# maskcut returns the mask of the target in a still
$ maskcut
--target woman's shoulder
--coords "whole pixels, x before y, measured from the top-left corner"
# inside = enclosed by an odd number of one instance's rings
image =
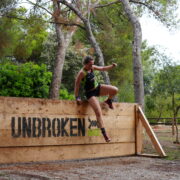
[[[81,76],[85,76],[87,73],[84,69],[83,67],[79,72],[80,77]]]

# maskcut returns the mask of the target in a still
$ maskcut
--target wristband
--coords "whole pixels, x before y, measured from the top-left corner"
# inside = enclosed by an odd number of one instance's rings
[[[81,96],[76,96],[76,98],[75,96],[76,100],[81,98],[79,97]]]

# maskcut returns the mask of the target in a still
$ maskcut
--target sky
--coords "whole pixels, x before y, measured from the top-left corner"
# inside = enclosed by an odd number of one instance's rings
[[[179,65],[180,65],[180,26],[178,29],[171,31],[170,31],[161,23],[153,18],[147,17],[147,15],[144,15],[140,20],[141,25],[142,29],[142,36],[143,40],[147,40],[149,46],[155,46],[159,47],[158,49],[162,50],[162,53],[164,49],[167,56],[171,57],[173,61]],[[179,8],[177,12],[179,13],[178,15],[180,19],[180,2],[179,4]]]

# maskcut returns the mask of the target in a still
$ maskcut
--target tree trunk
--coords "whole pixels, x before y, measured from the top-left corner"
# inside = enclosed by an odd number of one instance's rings
[[[55,26],[58,43],[57,48],[56,57],[53,72],[52,80],[50,90],[49,98],[54,99],[58,99],[59,97],[59,91],[61,83],[62,76],[62,72],[64,63],[66,48],[65,48],[63,32],[62,33],[60,25],[56,24]]]
[[[125,12],[127,15],[131,23],[132,24],[134,37],[133,42],[133,63],[134,81],[134,86],[135,102],[139,103],[142,107],[143,111],[144,109],[144,89],[143,76],[143,72],[141,60],[141,50],[142,36],[142,32],[140,23],[138,19],[131,9],[129,2],[129,0],[118,0],[123,3],[123,5]]]
[[[177,136],[176,137],[175,143],[179,144],[177,143],[179,143],[178,126],[177,119],[176,118],[178,114],[178,109],[179,111],[178,106],[176,109],[175,106],[175,95],[173,91],[172,98],[172,103],[173,115],[172,130],[172,134]]]
[[[175,105],[174,96],[174,92],[172,95],[172,108],[173,112],[172,125],[172,134],[174,137],[175,133]]]
[[[157,120],[157,123],[159,123],[162,113],[163,108],[164,107],[160,106],[160,111],[159,116]]]
[[[85,21],[84,23],[85,25],[86,31],[88,35],[88,37],[90,41],[92,46],[95,50],[98,60],[98,65],[103,66],[104,66],[104,57],[100,47],[99,46],[92,32],[91,26],[89,21]],[[103,71],[101,72],[105,83],[108,84],[110,84],[110,79],[108,73],[108,72]]]
[[[178,120],[175,118],[176,132],[176,141],[175,142],[179,144],[180,143],[179,140],[179,135],[178,124]],[[176,108],[175,117],[179,116],[178,115],[178,111],[180,110],[180,106],[177,106]]]
[[[65,32],[64,33],[61,26],[58,22],[57,17],[55,17],[55,23],[56,21],[55,27],[57,38],[58,43],[57,47],[55,63],[54,66],[52,79],[49,94],[49,98],[54,99],[59,99],[59,91],[61,83],[62,77],[62,75],[64,63],[66,51],[74,33],[76,29],[77,28],[72,28],[68,30]],[[53,1],[54,12],[59,10],[56,2]]]
[[[177,120],[175,116],[175,120],[176,134],[176,138],[175,143],[179,144],[180,143],[179,140],[178,125]]]

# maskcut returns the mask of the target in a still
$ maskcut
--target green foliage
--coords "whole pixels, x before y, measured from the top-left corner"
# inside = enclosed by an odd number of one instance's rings
[[[0,37],[2,40],[0,43],[0,57],[1,59],[7,56],[15,57],[17,61],[21,62],[34,61],[38,62],[38,63],[42,62],[41,58],[40,58],[44,40],[46,39],[48,34],[46,30],[47,26],[44,22],[42,17],[38,15],[36,15],[30,14],[28,18],[25,18],[27,11],[25,8],[21,8],[13,10],[6,15],[9,17],[18,17],[16,18],[5,18],[7,17],[0,18],[1,25],[0,30]]]
[[[75,100],[74,95],[73,94],[69,94],[68,90],[64,88],[62,88],[61,87],[60,91],[59,95],[60,94],[59,98],[62,99],[71,100]]]
[[[11,10],[11,9],[15,8],[16,4],[17,4],[17,0],[1,0],[0,3],[0,8],[1,14],[5,14]]]
[[[171,28],[175,27],[176,28],[180,21],[179,20],[177,17],[178,17],[178,10],[177,12],[179,0],[147,0],[141,4],[136,3],[132,3],[134,4],[134,11],[135,11],[137,15],[141,16],[144,14],[151,16],[152,16],[157,19],[157,20],[162,22],[166,27]],[[144,3],[145,5],[142,4]]]
[[[119,90],[120,94],[119,92],[119,96],[118,96],[121,102],[132,102],[134,98],[133,89],[134,91],[133,86],[133,84],[131,84],[126,81],[124,84],[122,84]]]
[[[146,113],[147,111],[149,117],[173,117],[175,108],[180,104],[180,88],[179,83],[180,85],[180,79],[178,78],[178,74],[180,74],[180,66],[176,65],[170,66],[168,65],[163,68],[156,73],[155,74],[152,85],[152,89],[151,93],[147,96],[146,97]],[[174,105],[173,103],[174,100]]]
[[[175,93],[180,93],[180,79],[178,75],[180,75],[180,64],[179,66],[167,65],[161,70],[160,70],[155,79],[154,84],[155,82],[154,91],[164,95],[166,96],[167,94],[171,95]]]
[[[155,74],[156,70],[157,71],[155,67],[156,61],[157,61],[154,56],[157,52],[156,48],[154,47],[148,47],[147,42],[145,41],[143,42],[142,43],[142,47],[141,52],[143,68],[144,87],[145,95],[149,95],[151,93],[152,89],[152,84]]]
[[[16,62],[24,62],[33,61],[38,64],[45,63],[48,70],[52,71],[54,63],[57,40],[55,34],[47,31],[47,25],[44,21],[48,15],[44,15],[43,10],[40,10],[39,6],[34,6],[33,10],[28,11],[24,8],[12,9],[14,0],[2,0],[0,3],[0,11],[7,7],[6,15],[10,17],[19,17],[17,18],[10,18],[0,17],[0,62],[6,62],[8,57],[15,57]],[[106,65],[116,62],[118,67],[109,72],[111,83],[119,88],[119,101],[134,102],[132,60],[132,29],[120,3],[102,8],[98,8],[91,13],[91,25],[99,44],[102,49],[105,59]],[[170,116],[171,99],[170,94],[175,91],[176,104],[179,103],[179,95],[177,75],[179,72],[172,68],[166,68],[159,71],[155,66],[155,61],[161,59],[164,61],[165,57],[159,54],[155,56],[158,53],[154,47],[148,47],[146,43],[143,43],[142,52],[146,101],[146,109],[149,116],[158,116],[163,109],[163,115]],[[0,81],[0,89],[1,95],[36,97],[47,97],[50,80],[49,76],[45,78],[38,68],[33,63],[31,68],[26,64],[17,66],[10,63],[1,64]],[[94,52],[90,45],[84,30],[79,29],[75,34],[72,44],[67,53],[63,71],[62,84],[60,94],[60,98],[65,99],[71,99],[74,89],[75,76],[82,66],[81,62],[83,55],[90,54],[95,56]],[[169,1],[165,0],[159,0],[155,1],[147,0],[145,2],[155,10],[155,17],[159,20],[163,22],[168,26],[176,23],[175,12],[178,0]],[[139,15],[147,11],[147,7],[135,3],[131,3],[134,8]],[[53,7],[49,6],[51,2],[46,2],[38,0],[37,3],[48,9]],[[113,1],[107,0],[101,0],[100,4],[106,4]],[[67,11],[71,19],[72,20],[76,17]],[[98,79],[102,80],[101,74],[97,74]],[[44,68],[44,74],[49,73]],[[44,78],[49,80],[45,82]],[[97,2],[94,0],[91,2]]]
[[[44,62],[47,66],[48,70],[52,72],[53,70],[54,65],[54,61],[56,57],[57,42],[56,39],[57,39],[55,34],[53,32],[49,32],[47,37],[45,41],[43,42],[42,47],[43,45],[40,58],[43,60],[43,64]]]
[[[5,56],[12,56],[14,47],[16,46],[17,40],[17,35],[16,30],[13,26],[15,22],[15,21],[5,18],[1,17],[3,18],[0,18],[0,25],[1,23],[0,30],[0,40],[1,38],[0,45],[0,58],[1,58]]]
[[[105,60],[105,64],[108,65],[113,62],[117,63],[117,67],[111,71],[108,72],[110,77],[111,83],[116,86],[121,90],[119,95],[120,101],[134,102],[133,89],[133,85],[132,87],[133,82],[132,59],[132,29],[128,19],[124,16],[123,11],[121,4],[115,4],[112,6],[110,6],[97,10],[95,16],[93,20],[95,34],[98,41],[103,52]],[[124,92],[128,89],[128,92]],[[123,95],[120,94],[123,93]]]
[[[24,97],[45,98],[47,98],[49,93],[49,86],[51,79],[51,73],[47,71],[47,69],[45,65],[41,65],[41,66],[35,64],[31,62],[23,64],[17,65],[10,63],[8,63],[0,64],[0,96],[7,96]]]
[[[74,85],[76,76],[79,71],[82,67],[82,57],[80,56],[75,52],[73,47],[72,47],[70,48],[69,48],[66,54],[64,65],[63,71],[62,82],[63,86],[69,91],[67,92],[73,93],[74,91]]]
[[[142,56],[144,75],[145,98],[145,109],[147,117],[173,117],[173,109],[175,109],[180,103],[180,88],[179,83],[180,85],[180,79],[178,78],[178,74],[180,74],[179,66],[178,65],[174,65],[172,64],[172,60],[163,53],[160,53],[157,48],[153,47],[148,47],[146,42],[143,42],[142,47]],[[175,101],[174,108],[173,107],[172,100],[173,96]]]

